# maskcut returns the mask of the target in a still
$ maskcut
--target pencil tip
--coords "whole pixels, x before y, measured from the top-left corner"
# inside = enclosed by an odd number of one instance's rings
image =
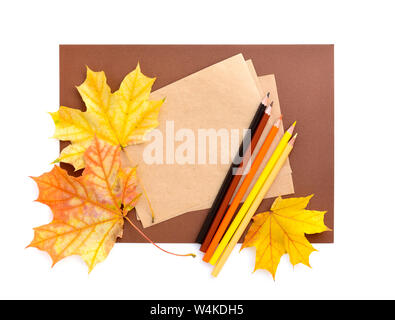
[[[290,145],[293,146],[298,135],[298,134],[297,132],[289,142]]]
[[[268,92],[267,95],[268,98],[270,96],[270,92]]]
[[[270,104],[270,106],[273,106],[274,101],[273,100]]]
[[[279,128],[282,118],[282,114],[276,121],[274,125],[275,127]]]
[[[272,108],[270,104],[265,110],[265,113],[269,115],[271,114],[271,113]]]
[[[296,124],[296,120],[287,131],[289,133],[292,135],[294,129]]]
[[[268,104],[267,105],[268,100],[269,99],[265,96],[263,100],[261,101],[261,105],[262,105],[266,107]]]

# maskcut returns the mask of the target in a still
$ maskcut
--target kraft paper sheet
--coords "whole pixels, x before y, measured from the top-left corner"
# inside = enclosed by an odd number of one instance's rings
[[[198,142],[198,129],[239,129],[239,144],[242,139],[242,130],[248,127],[265,92],[269,90],[274,101],[272,116],[269,125],[281,114],[274,76],[257,77],[251,61],[246,63],[242,55],[238,54],[155,91],[151,95],[151,99],[159,99],[166,98],[160,113],[158,130],[162,133],[164,141],[163,146],[163,164],[146,164],[143,160],[143,151],[150,143],[128,147],[127,152],[134,165],[138,166],[138,173],[156,217],[153,224],[150,208],[146,198],[142,196],[136,206],[137,214],[144,227],[150,226],[172,218],[189,211],[205,209],[211,206],[229,167],[234,155],[229,152],[228,163],[221,163],[221,151],[217,153],[217,164],[209,164],[201,165],[197,164]],[[166,139],[166,122],[170,120],[174,121],[174,132],[180,129],[191,129],[195,135],[195,164],[166,164],[166,149],[168,145]],[[288,161],[266,197],[293,193],[292,172]],[[174,142],[174,150],[185,141]],[[269,127],[267,127],[258,146],[262,143],[264,137],[267,133]],[[218,138],[218,150],[221,142]]]

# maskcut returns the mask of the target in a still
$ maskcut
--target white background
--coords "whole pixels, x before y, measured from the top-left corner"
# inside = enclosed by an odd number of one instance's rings
[[[394,35],[395,25],[393,1],[203,1],[68,1],[61,2],[51,1],[24,1],[2,2],[0,10],[1,49],[0,54],[1,109],[0,244],[0,298],[75,298],[174,299],[205,298],[212,299],[339,298],[395,298],[394,243],[395,212],[394,207],[394,151],[395,95],[394,88],[395,54]],[[142,44],[159,43],[182,44],[197,43],[274,44],[335,43],[335,244],[315,245],[319,252],[311,255],[312,270],[302,265],[292,268],[287,257],[282,258],[275,283],[269,274],[262,270],[252,274],[254,259],[253,250],[235,251],[217,279],[210,276],[211,269],[198,258],[179,258],[163,254],[149,244],[116,244],[106,261],[100,264],[88,276],[86,267],[78,257],[67,258],[51,269],[50,257],[34,248],[24,249],[33,237],[32,227],[50,222],[51,214],[46,206],[33,201],[39,192],[29,175],[37,176],[50,169],[49,161],[58,156],[58,141],[49,139],[54,129],[48,111],[57,111],[59,98],[58,79],[58,44]],[[198,245],[164,244],[165,249],[181,252],[198,252]]]

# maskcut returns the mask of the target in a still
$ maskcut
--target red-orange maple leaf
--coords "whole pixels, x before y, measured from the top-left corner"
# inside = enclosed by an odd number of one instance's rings
[[[122,237],[124,220],[128,220],[135,229],[146,239],[152,243],[125,215],[133,208],[139,195],[136,189],[136,168],[121,168],[120,148],[109,144],[95,137],[92,144],[85,152],[84,159],[86,166],[82,176],[76,178],[67,175],[66,171],[55,165],[51,171],[40,176],[33,178],[39,187],[38,201],[49,206],[53,213],[53,221],[46,225],[35,228],[34,238],[29,247],[34,247],[47,252],[51,257],[54,265],[60,260],[68,256],[75,255],[81,256],[88,266],[89,271],[106,258],[118,237]]]
[[[48,205],[53,213],[53,222],[35,229],[34,239],[29,246],[34,247],[48,252],[52,259],[54,264],[66,256],[75,255],[80,255],[87,264],[90,272],[96,264],[104,260],[112,248],[117,238],[122,237],[124,217],[134,205],[138,196],[136,189],[136,168],[122,169],[120,163],[120,149],[96,138],[84,155],[86,166],[82,176],[76,178],[67,175],[66,171],[55,165],[51,171],[40,176],[34,178],[39,188],[39,196],[37,201]]]

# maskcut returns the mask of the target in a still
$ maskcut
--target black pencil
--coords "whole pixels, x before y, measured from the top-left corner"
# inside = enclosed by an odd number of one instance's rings
[[[233,169],[238,167],[240,163],[240,155],[244,155],[244,150],[248,150],[247,149],[251,141],[251,138],[254,134],[259,124],[260,120],[263,116],[265,111],[270,93],[268,93],[260,104],[252,120],[249,128],[251,135],[245,135],[242,142],[236,155],[228,171],[217,195],[209,212],[208,213],[206,218],[196,239],[196,243],[203,243],[204,240],[209,229],[222,202],[227,190],[228,189],[233,177]]]

